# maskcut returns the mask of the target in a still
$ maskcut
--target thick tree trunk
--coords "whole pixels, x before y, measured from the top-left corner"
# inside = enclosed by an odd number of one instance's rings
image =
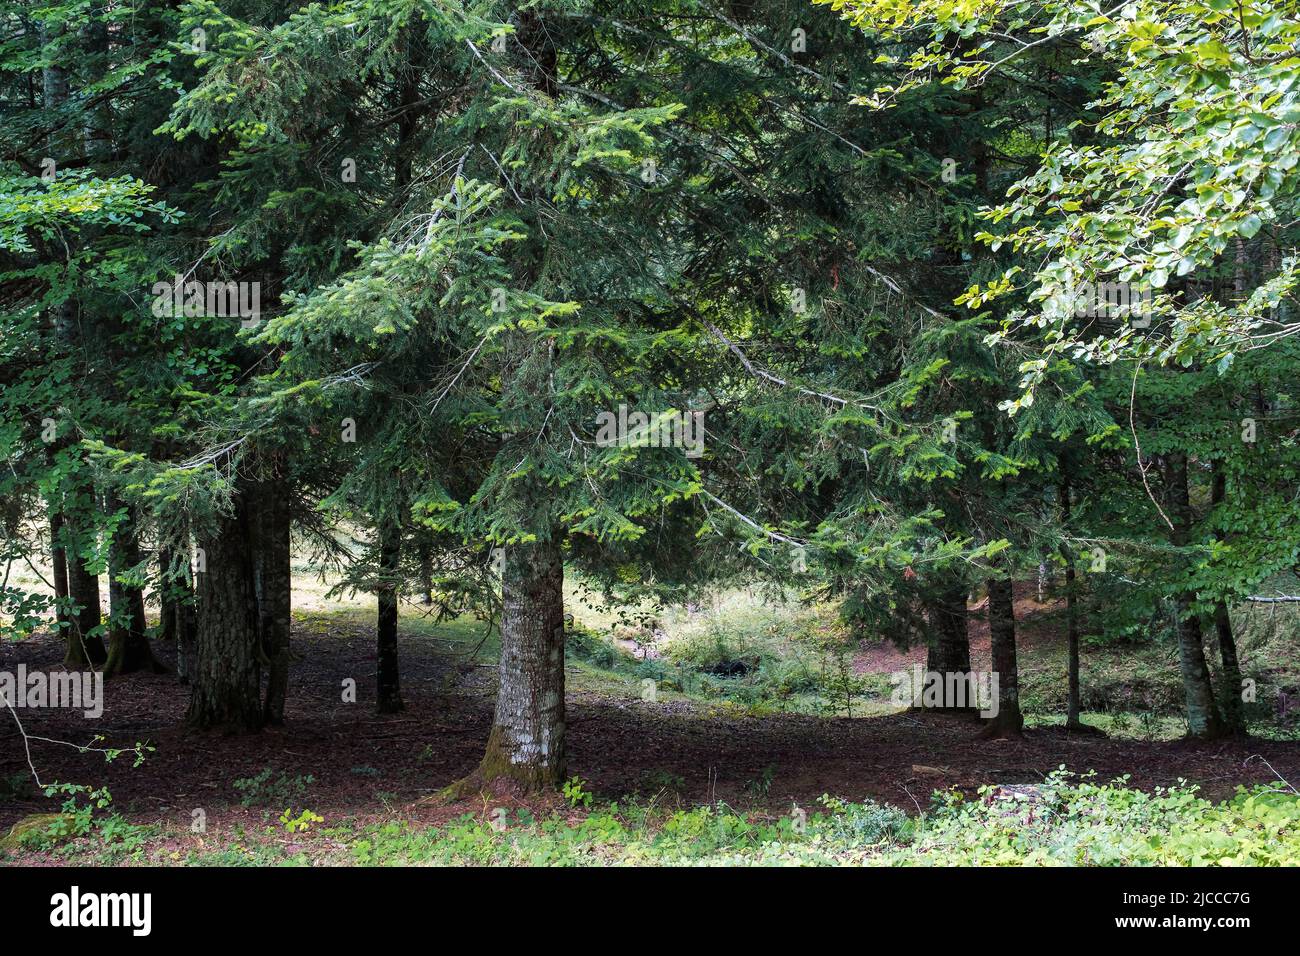
[[[268,680],[264,705],[264,718],[268,725],[283,725],[290,658],[291,607],[292,601],[289,486],[282,481],[271,479],[258,487],[255,541],[259,621],[262,648],[268,666]]]
[[[377,709],[379,713],[399,713],[404,706],[401,698],[397,639],[398,619],[398,598],[397,581],[400,557],[400,526],[386,521],[380,529],[380,570],[383,580],[377,591],[378,615],[377,640]]]
[[[1208,739],[1224,735],[1223,724],[1216,706],[1205,656],[1201,619],[1192,611],[1195,594],[1186,593],[1178,596],[1176,604],[1178,620],[1177,628],[1181,674],[1184,685],[1189,737]],[[1169,456],[1170,476],[1173,494],[1173,543],[1178,546],[1186,545],[1190,537],[1192,521],[1186,454],[1177,453]]]
[[[1190,598],[1182,595],[1177,602],[1179,620],[1178,635],[1181,673],[1184,685],[1189,736],[1206,739],[1223,736],[1223,727],[1214,700],[1203,648],[1203,633],[1200,617],[1192,612]]]
[[[968,613],[965,584],[959,583],[940,592],[930,605],[928,615],[934,630],[927,652],[926,674],[942,675],[944,679],[936,688],[937,698],[928,695],[924,698],[926,709],[937,709],[952,713],[970,713],[976,710],[975,685],[968,679],[971,671],[968,631]],[[956,687],[956,680],[963,680],[963,690]],[[948,675],[965,675],[962,679]]]
[[[263,716],[258,657],[258,629],[248,495],[241,495],[235,500],[236,513],[219,521],[214,535],[201,543],[205,551],[206,567],[197,577],[197,628],[194,659],[187,666],[192,688],[186,722],[195,729],[219,729],[231,733],[247,733],[261,728]]]
[[[1013,588],[1011,578],[995,578],[988,581],[988,611],[990,631],[992,671],[998,679],[997,713],[988,719],[984,735],[992,737],[1020,737],[1024,720],[1019,707],[1017,658]]]
[[[478,775],[484,782],[504,775],[530,790],[554,787],[563,781],[565,766],[565,711],[563,565],[559,542],[552,540],[507,546],[502,582],[503,608],[498,694],[493,725]]]
[[[1228,606],[1221,600],[1215,607],[1215,624],[1223,672],[1223,718],[1226,732],[1236,735],[1248,734],[1245,718],[1242,696],[1242,676]]]
[[[106,675],[116,675],[147,669],[158,671],[163,670],[152,654],[147,638],[143,587],[123,582],[121,578],[141,562],[136,532],[134,511],[128,510],[127,518],[115,528],[110,545],[110,575],[109,580],[110,614],[108,657],[104,667]],[[116,499],[109,499],[105,505],[111,513],[122,507]]]

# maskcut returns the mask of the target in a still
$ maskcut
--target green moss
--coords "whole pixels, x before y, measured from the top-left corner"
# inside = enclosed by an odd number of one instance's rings
[[[69,814],[59,813],[32,814],[17,821],[5,837],[0,838],[0,850],[14,850],[35,845],[66,841],[74,835],[73,827],[75,819]]]
[[[494,725],[490,733],[483,757],[477,769],[469,775],[443,789],[439,795],[450,802],[490,789],[491,785],[501,780],[510,780],[526,792],[539,792],[558,789],[564,779],[564,767],[560,765],[532,764],[521,764],[511,761],[503,743],[504,731],[499,725]]]

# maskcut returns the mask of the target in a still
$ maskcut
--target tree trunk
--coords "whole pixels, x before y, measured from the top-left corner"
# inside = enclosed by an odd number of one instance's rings
[[[85,562],[74,548],[73,552],[67,555],[68,591],[72,607],[67,638],[66,667],[73,670],[97,667],[106,662],[107,654],[101,635],[92,632],[101,625],[101,607],[98,575],[89,572]],[[77,539],[69,537],[69,544]]]
[[[1068,652],[1067,669],[1068,692],[1066,726],[1070,729],[1080,729],[1083,725],[1081,720],[1080,679],[1080,637],[1078,625],[1076,603],[1076,572],[1072,560],[1067,563],[1065,574],[1066,588],[1066,619]]]
[[[189,684],[191,672],[196,668],[197,654],[196,643],[198,627],[197,605],[194,586],[198,581],[188,575],[183,584],[177,581],[178,587],[183,587],[185,592],[177,606],[177,673],[181,684]]]
[[[187,669],[193,653],[193,643],[196,624],[193,591],[190,580],[188,563],[178,572],[175,566],[177,555],[170,547],[160,547],[159,552],[160,585],[159,590],[160,616],[160,639],[173,642],[176,653],[176,672],[181,684],[189,684]]]
[[[1199,616],[1192,612],[1190,596],[1181,595],[1177,602],[1180,664],[1185,693],[1189,736],[1206,739],[1222,736],[1223,728],[1215,703],[1204,654],[1202,625]]]
[[[1019,708],[1017,659],[1013,586],[1010,578],[995,578],[988,581],[988,611],[990,631],[992,672],[998,678],[997,713],[988,720],[984,736],[995,737],[1020,737],[1024,719]]]
[[[421,596],[422,603],[427,606],[432,605],[433,601],[432,594],[432,558],[431,547],[427,541],[421,541],[418,549],[420,568]]]
[[[1235,735],[1245,736],[1248,732],[1245,717],[1242,696],[1242,675],[1229,610],[1225,601],[1221,600],[1215,604],[1214,618],[1222,668],[1223,706],[1222,715],[1226,732]],[[1216,461],[1213,466],[1212,477],[1212,505],[1216,506],[1223,501],[1226,493],[1226,483],[1221,462]],[[1222,534],[1215,534],[1219,540],[1223,540]]]
[[[1215,624],[1223,671],[1223,717],[1226,733],[1244,736],[1248,734],[1245,718],[1242,696],[1242,676],[1229,611],[1225,602],[1219,601],[1215,607]]]
[[[257,520],[255,532],[255,547],[258,587],[258,605],[261,642],[268,669],[268,680],[264,705],[265,723],[276,726],[283,724],[288,682],[292,599],[289,486],[283,480],[271,479],[260,484],[257,496]]]
[[[68,669],[88,669],[103,664],[107,656],[101,636],[89,633],[100,624],[100,600],[97,576],[88,574],[79,553],[82,542],[76,531],[76,494],[70,493],[66,502],[68,513],[74,516],[70,521],[59,515],[59,528],[72,548],[71,554],[64,552],[66,590],[70,606],[66,614],[66,649],[64,663]],[[55,337],[70,355],[75,353],[80,343],[79,329],[75,319],[75,302],[69,298],[59,304],[53,315]],[[42,97],[44,108],[49,111],[57,110],[67,101],[69,93],[66,72],[55,63],[42,68]],[[52,39],[49,26],[42,23],[39,27],[39,40],[43,46]],[[46,144],[52,157],[58,155],[55,137],[51,135]],[[70,259],[73,251],[69,246],[65,252]]]
[[[197,575],[197,630],[194,643],[195,657],[187,666],[192,688],[186,722],[195,729],[220,729],[229,733],[245,733],[260,729],[263,717],[258,656],[258,631],[248,494],[240,494],[235,500],[235,514],[220,519],[215,532],[204,544],[205,569]]]
[[[503,606],[499,684],[494,721],[478,776],[484,781],[506,776],[532,791],[556,786],[563,780],[565,767],[565,727],[563,569],[562,554],[558,541],[549,540],[507,546],[502,582]]]
[[[116,675],[147,669],[158,671],[163,669],[153,657],[147,638],[143,587],[121,581],[122,577],[134,570],[141,561],[136,533],[134,509],[128,509],[126,518],[115,527],[110,544],[109,580],[110,614],[108,655],[104,670],[106,675]],[[112,497],[106,501],[106,510],[113,513],[121,509],[121,503]]]
[[[1077,613],[1076,574],[1074,555],[1068,545],[1063,542],[1062,549],[1065,562],[1067,653],[1067,679],[1068,687],[1066,728],[1073,730],[1082,729],[1080,691],[1080,638]],[[1068,529],[1072,518],[1071,488],[1068,477],[1062,481],[1060,489],[1063,525]]]
[[[377,651],[377,712],[382,713],[399,713],[404,707],[401,697],[397,639],[398,617],[398,600],[397,581],[400,557],[400,525],[386,520],[380,527],[380,572],[383,580],[377,590],[378,608]]]
[[[63,518],[57,501],[52,498],[49,505],[49,511],[51,542],[51,560],[56,599],[55,611],[57,632],[65,642],[69,639],[72,625],[68,608],[69,599],[68,567],[64,548],[62,543],[63,527]]]
[[[935,631],[928,648],[926,669],[927,675],[936,674],[945,677],[937,687],[938,703],[933,703],[931,697],[925,697],[925,709],[936,709],[951,713],[969,713],[977,710],[973,696],[975,685],[968,679],[971,671],[968,631],[968,614],[965,584],[960,583],[942,590],[931,603],[929,617]],[[959,693],[948,675],[963,675],[965,691]]]
[[[171,572],[175,556],[172,550],[168,547],[160,545],[158,551],[159,583],[157,594],[159,605],[159,621],[158,640],[165,642],[173,642],[178,639],[179,629],[179,608]]]
[[[83,495],[89,492],[88,483],[74,480],[66,498],[62,526],[65,542],[73,549],[64,555],[67,568],[67,589],[71,604],[68,620],[65,666],[70,669],[87,669],[102,665],[107,657],[102,638],[90,632],[102,623],[98,576],[89,573],[79,553],[85,545],[78,522]],[[57,340],[72,356],[83,346],[75,299],[70,297],[60,303],[54,313],[54,329]],[[67,72],[58,65],[52,63],[42,68],[42,102],[46,111],[57,111],[67,102],[69,95]],[[37,30],[42,45],[51,41],[58,33],[52,33],[49,25],[42,23]],[[60,156],[58,139],[52,132],[46,143],[51,157]],[[67,259],[73,258],[75,246],[70,238],[64,246]]]
[[[1181,674],[1184,685],[1189,736],[1206,739],[1222,736],[1223,726],[1215,702],[1204,652],[1201,618],[1193,611],[1195,593],[1179,594],[1176,602],[1178,621],[1177,628]],[[1180,547],[1185,546],[1190,538],[1193,517],[1191,508],[1187,456],[1181,452],[1169,455],[1169,468],[1172,496],[1174,530],[1172,535],[1173,543]]]

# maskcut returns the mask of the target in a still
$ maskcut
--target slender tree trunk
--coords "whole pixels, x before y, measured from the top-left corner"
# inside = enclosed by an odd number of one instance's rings
[[[1080,691],[1080,637],[1077,612],[1076,573],[1073,551],[1063,542],[1062,548],[1065,561],[1067,651],[1067,679],[1068,687],[1066,728],[1073,730],[1082,729]],[[1067,476],[1061,483],[1060,489],[1063,524],[1068,530],[1072,517],[1071,487]]]
[[[109,648],[105,669],[106,675],[117,675],[144,669],[162,670],[151,651],[147,638],[143,587],[123,582],[121,578],[140,564],[140,553],[136,534],[134,509],[128,509],[127,516],[114,530],[110,546],[109,592],[110,600]],[[121,508],[121,503],[112,497],[106,501],[106,509],[112,514]]]
[[[971,670],[968,631],[968,613],[965,584],[959,582],[939,592],[930,606],[930,618],[934,631],[927,653],[926,673],[943,675],[937,707],[926,698],[925,708],[958,713],[970,713],[977,709],[972,694],[976,687],[968,680]],[[953,681],[946,679],[949,675],[964,675],[965,693],[957,694]]]
[[[194,635],[196,626],[194,599],[188,564],[178,571],[175,567],[177,555],[170,547],[159,547],[160,588],[159,593],[161,630],[160,639],[174,642],[176,654],[176,672],[181,684],[189,684],[187,669],[193,654]]]
[[[1066,589],[1066,617],[1068,650],[1067,671],[1068,694],[1066,727],[1070,729],[1079,729],[1083,726],[1081,717],[1080,670],[1080,638],[1076,602],[1076,571],[1071,560],[1067,565],[1065,573]]]
[[[177,587],[183,587],[183,593],[177,605],[177,671],[181,684],[190,684],[190,674],[196,668],[197,654],[196,644],[198,627],[197,602],[195,592],[197,579],[188,573],[183,583],[177,582]]]
[[[1227,733],[1244,736],[1248,733],[1242,697],[1242,675],[1229,610],[1225,602],[1221,600],[1215,604],[1214,619],[1222,667],[1223,707],[1222,715]],[[1216,461],[1213,466],[1212,479],[1212,504],[1217,506],[1223,501],[1226,493],[1226,483],[1221,462]],[[1223,535],[1216,535],[1221,541]]]
[[[1178,633],[1181,673],[1184,685],[1189,736],[1207,739],[1223,735],[1223,725],[1215,702],[1204,650],[1201,620],[1193,610],[1194,594],[1185,592],[1177,597]],[[1174,545],[1183,546],[1189,541],[1192,521],[1186,454],[1176,453],[1168,457],[1173,494]]]
[[[171,570],[175,556],[172,550],[168,547],[160,545],[158,551],[159,585],[157,593],[159,604],[159,623],[158,640],[165,642],[174,642],[178,639],[179,627],[179,609],[171,575]]]
[[[292,596],[289,486],[281,480],[271,479],[260,484],[257,496],[257,523],[255,536],[261,642],[268,669],[268,681],[264,706],[264,718],[268,725],[283,725],[288,685]]]
[[[398,598],[397,581],[400,558],[400,526],[387,520],[380,527],[380,569],[384,579],[378,590],[377,667],[377,709],[379,713],[399,713],[405,707],[401,697],[397,638],[398,622]]]
[[[246,733],[260,729],[263,720],[258,655],[258,629],[248,494],[240,494],[235,501],[235,514],[220,519],[215,534],[202,543],[205,554],[205,569],[197,575],[197,628],[194,659],[187,664],[192,690],[186,721],[195,729],[220,729],[229,733]]]
[[[79,553],[84,543],[83,530],[79,525],[79,500],[89,489],[75,480],[65,502],[63,525],[65,541],[72,546],[72,553],[65,555],[69,596],[72,606],[70,613],[65,664],[70,669],[85,669],[102,665],[107,657],[102,638],[90,632],[100,625],[101,612],[98,577],[89,573]],[[76,355],[82,344],[75,299],[69,298],[59,304],[53,315],[55,336],[70,355]],[[45,110],[56,111],[66,103],[70,96],[66,70],[54,63],[42,68],[42,99]],[[52,33],[49,25],[42,23],[38,28],[40,43],[47,43],[62,31]],[[51,158],[58,160],[60,153],[59,141],[52,133],[46,143]],[[70,238],[65,248],[68,259],[73,256],[75,247]]]
[[[531,791],[556,786],[563,780],[565,767],[565,699],[562,554],[558,541],[550,540],[507,546],[502,584],[503,607],[499,685],[494,721],[478,776],[485,782],[500,776],[509,777]]]
[[[75,551],[67,555],[68,590],[72,608],[67,638],[67,650],[64,665],[70,669],[84,669],[103,665],[108,656],[101,636],[92,632],[101,625],[101,607],[98,575],[90,573],[84,560]]]
[[[427,541],[421,541],[418,550],[420,567],[421,595],[422,603],[427,606],[433,604],[432,591],[432,558],[431,547]]]
[[[52,498],[49,505],[49,511],[51,542],[51,557],[56,599],[56,621],[57,631],[64,641],[68,640],[72,625],[68,611],[69,584],[68,579],[68,567],[62,542],[63,528],[63,519],[59,503]]]
[[[1023,725],[1023,718],[1019,706],[1017,658],[1013,585],[1010,578],[994,578],[987,581],[992,670],[998,681],[997,713],[988,720],[984,735],[991,737],[1020,737]]]

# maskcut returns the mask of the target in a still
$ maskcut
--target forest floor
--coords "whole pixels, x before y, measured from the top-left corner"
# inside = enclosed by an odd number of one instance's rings
[[[372,712],[375,663],[373,619],[366,610],[296,610],[291,687],[285,725],[243,738],[188,732],[181,726],[189,691],[170,674],[136,673],[109,680],[102,719],[86,720],[79,712],[47,709],[19,712],[31,743],[31,760],[42,780],[109,787],[113,810],[126,823],[149,827],[149,859],[192,857],[205,848],[248,842],[258,833],[288,847],[330,849],[329,825],[345,819],[351,829],[399,819],[409,824],[438,824],[468,814],[485,817],[498,807],[523,808],[531,814],[568,810],[558,797],[524,799],[507,791],[447,806],[437,791],[474,769],[491,723],[495,678],[491,646],[471,621],[433,626],[414,605],[403,609],[401,650],[403,713],[381,717]],[[596,800],[646,801],[685,807],[719,803],[777,815],[826,795],[891,804],[911,814],[920,813],[934,791],[955,788],[970,796],[985,784],[1035,784],[1062,766],[1104,782],[1127,775],[1130,787],[1148,790],[1190,782],[1211,800],[1228,797],[1239,784],[1300,781],[1300,742],[1258,739],[1202,743],[1067,734],[1060,725],[1031,726],[1021,741],[982,740],[975,722],[916,710],[851,718],[795,713],[751,714],[731,704],[667,691],[656,702],[642,701],[639,680],[571,660],[568,709],[569,771]],[[14,724],[6,719],[0,735],[0,836],[22,818],[60,808],[31,787],[27,756]],[[0,669],[59,669],[63,651],[52,635],[38,634],[20,643],[0,644]],[[97,747],[150,747],[138,767],[129,752],[112,761],[52,741],[88,744],[98,735]],[[291,818],[308,809],[328,822],[308,835],[273,826],[281,811],[292,808]],[[894,670],[912,659],[877,647],[858,653],[855,667]],[[10,859],[30,863],[49,859],[45,851],[21,851]],[[342,701],[347,679],[356,681],[356,703]],[[1032,660],[1039,638],[1030,637],[1023,653]],[[975,658],[982,652],[978,633],[972,632]],[[170,649],[161,645],[158,656],[170,665]]]

